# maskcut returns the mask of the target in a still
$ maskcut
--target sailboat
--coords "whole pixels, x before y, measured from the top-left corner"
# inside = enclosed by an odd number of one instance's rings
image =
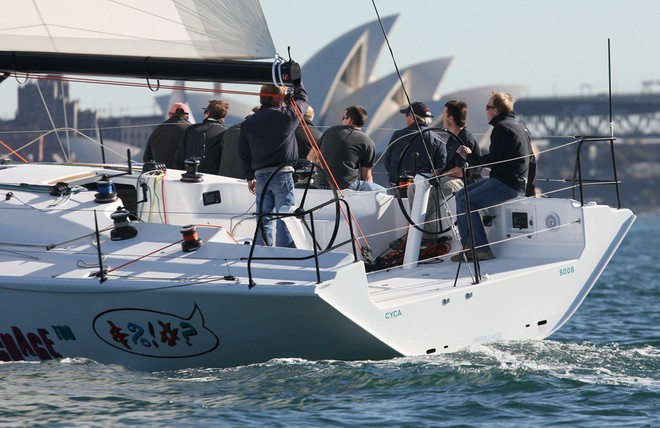
[[[409,213],[396,194],[315,189],[307,183],[296,189],[297,205],[278,212],[293,234],[297,249],[255,245],[260,219],[244,180],[137,164],[129,156],[125,164],[68,164],[3,162],[0,171],[0,361],[40,361],[76,357],[143,370],[166,370],[190,367],[231,367],[282,358],[361,360],[453,352],[475,345],[506,340],[538,340],[550,336],[569,320],[587,296],[636,218],[629,209],[597,204],[584,199],[581,169],[577,162],[574,198],[518,198],[488,209],[487,233],[495,259],[452,263],[450,257],[462,250],[453,232],[455,205],[450,199],[444,204],[442,250],[429,255],[421,233],[431,185],[427,177],[416,175],[417,196]],[[16,6],[15,17],[33,17],[34,26],[24,23],[0,34],[0,70],[7,76],[59,73],[143,78],[156,86],[160,80],[210,81],[289,84],[300,76],[299,64],[277,58],[265,62],[275,51],[258,1],[129,2],[75,1],[64,20],[51,2],[37,0]],[[581,137],[576,155],[588,144],[607,144],[614,151],[613,137]],[[104,22],[84,21],[78,15],[93,10]],[[125,34],[107,29],[110,21],[124,24]],[[131,34],[131,23],[152,32]],[[76,37],[71,31],[88,23]],[[617,178],[610,183],[618,195]]]

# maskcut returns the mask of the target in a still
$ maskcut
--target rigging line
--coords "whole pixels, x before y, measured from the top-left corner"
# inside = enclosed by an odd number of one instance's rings
[[[66,105],[66,99],[64,95],[65,94],[63,82],[60,79],[60,92],[62,103],[63,115],[64,121],[64,125],[65,129],[68,129],[68,117]],[[70,158],[71,155],[71,148],[69,135],[69,131],[66,131],[65,135],[67,144],[67,153]]]
[[[325,159],[320,150],[318,143],[313,136],[309,127],[305,121],[303,116],[298,107],[294,102],[294,110],[301,124],[301,128],[303,129],[305,136],[308,140],[315,155],[321,166],[330,177],[340,197],[343,197],[342,191],[339,187],[337,182]]]
[[[494,165],[509,163],[510,162],[527,158],[530,158],[535,155],[532,153],[529,155],[524,155],[516,157],[504,159],[502,160],[486,163],[476,164],[478,165],[469,166],[465,168],[466,170],[478,168],[483,167],[490,167]],[[482,158],[489,155],[490,153],[483,156],[482,157]]]
[[[250,213],[256,205],[256,201],[255,199],[251,206],[244,212],[230,217],[230,225],[229,230],[232,235],[235,234],[236,228],[240,226],[242,223],[250,218]],[[243,217],[235,223],[234,224],[235,218]]]
[[[53,130],[57,129],[49,109],[42,92],[39,83],[36,86],[44,107],[45,109]],[[66,162],[68,163],[69,159],[65,150],[62,142],[60,138],[59,133],[55,132],[55,134],[59,143]]]
[[[16,151],[21,151],[26,148],[37,142],[42,138],[53,133],[56,133],[60,131],[69,131],[73,132],[77,134],[81,137],[87,139],[93,143],[99,145],[99,142],[85,134],[79,130],[70,128],[56,128],[46,131],[41,130],[31,131],[22,131],[26,133],[30,133],[41,132],[42,134],[17,149]],[[118,152],[109,148],[105,148],[108,150],[119,156],[126,156]]]
[[[61,80],[70,83],[82,83],[132,87],[149,88],[149,84],[145,83],[107,80],[76,77],[45,75],[38,75],[23,73],[16,73],[16,76],[24,76],[27,78],[41,80]],[[161,84],[160,89],[179,90],[185,90],[195,92],[204,92],[221,93],[235,95],[252,95],[256,96],[261,95],[257,92],[219,89],[215,89],[199,87],[195,87],[176,85],[165,85]]]
[[[47,33],[47,37],[50,44],[54,51],[58,51],[57,47],[54,42],[53,37],[50,30],[48,25],[45,21],[40,10],[36,0],[32,0],[33,6],[38,16],[44,31]]]
[[[19,252],[2,249],[0,249],[0,255],[7,257],[8,257],[12,256],[18,258],[29,259],[35,261],[37,261],[41,259],[37,256],[33,256]]]
[[[415,114],[412,110],[412,103],[398,67],[389,39],[386,32],[376,5],[375,0],[372,0],[372,4],[375,12],[386,43],[397,75],[409,107],[411,108],[411,113],[420,136],[432,169],[434,172],[435,166],[427,144],[424,140],[424,136],[422,135],[422,131]]]
[[[129,289],[123,289],[115,290],[108,288],[102,291],[95,291],[95,294],[103,294],[110,295],[114,294],[151,292],[158,290],[163,290],[194,286],[197,285],[211,283],[215,281],[227,281],[221,276],[202,279],[192,279],[192,277],[180,278],[163,278],[156,276],[146,277],[148,276],[141,276],[140,279],[149,280],[157,280],[163,282],[167,281],[171,282],[176,281],[178,282],[185,281],[185,284],[176,284],[163,286],[143,288]],[[25,286],[18,287],[8,286],[0,286],[0,290],[20,291],[26,293],[33,293],[60,294],[62,291],[36,290],[25,289]],[[128,278],[133,279],[134,277],[130,275],[114,275],[113,278],[124,279]]]
[[[385,155],[393,146],[396,143],[407,137],[412,137],[406,141],[411,144],[414,137],[420,133],[427,132],[431,132],[435,130],[431,128],[428,128],[423,131],[412,131],[406,134],[400,136],[394,140],[392,140],[378,158],[374,164],[374,165],[378,164]]]
[[[22,156],[5,143],[1,140],[0,139],[0,144],[3,146],[13,154],[16,156],[25,163],[29,163],[29,161]]]
[[[110,0],[111,2],[123,7],[133,9],[133,10],[176,25],[183,28],[187,33],[205,36],[207,32],[206,28],[200,29],[176,20],[171,19],[164,16],[145,9],[140,8],[114,0]],[[177,12],[185,12],[189,14],[191,20],[195,20],[201,23],[211,24],[209,26],[210,28],[218,24],[212,19],[207,18],[206,15],[200,13],[198,14],[191,13],[188,5],[183,5],[182,2],[175,2],[175,6],[177,6]],[[186,45],[186,42],[177,42],[170,40],[166,43],[175,44],[179,44]],[[215,10],[206,7],[203,12],[213,13]],[[134,39],[149,40],[153,40],[155,39],[141,38],[134,37]],[[114,35],[113,33],[102,33]],[[182,7],[179,11],[178,7]]]
[[[311,139],[315,143],[314,139],[308,126],[304,119],[303,115],[295,101],[291,103],[294,111],[298,118],[301,124],[301,127],[310,135]],[[353,222],[356,226],[361,237],[364,241],[365,246],[369,246],[368,242],[365,235],[353,213],[351,212],[351,217]],[[337,189],[339,196],[343,198],[343,194],[330,170],[326,164],[326,170],[333,180],[336,189]],[[342,206],[340,206],[340,209],[346,221],[348,224],[349,220]],[[358,246],[362,251],[362,247],[357,237],[353,235],[352,239],[353,238]],[[316,149],[320,152],[316,144]]]
[[[83,239],[89,238],[94,236],[96,232],[93,232],[86,234],[64,241],[58,243],[54,243],[47,246],[47,250],[50,251],[61,246],[77,241]],[[99,230],[99,233],[102,233],[111,230],[114,226],[111,225],[106,227]]]
[[[13,193],[12,198],[19,202],[21,204],[29,208],[37,211],[46,213],[49,212],[54,211],[49,209],[48,210],[40,208],[25,201],[24,201]],[[25,190],[27,191],[31,191],[37,193],[44,193],[48,192],[46,190],[36,189],[29,189],[29,188]],[[22,190],[24,189],[19,189]]]
[[[394,67],[402,87],[404,94],[409,105],[411,104],[410,98],[404,83],[394,56],[393,51],[382,22],[378,9],[376,5],[375,0],[371,0],[380,26],[391,57],[393,62]]]
[[[119,269],[136,262],[143,259],[172,246],[180,243],[184,241],[183,240],[182,238],[181,240],[174,242],[160,248],[149,253],[143,255],[135,259],[118,266],[114,268],[108,270],[108,273],[112,272]]]
[[[297,104],[295,101],[291,101],[291,105],[304,131],[305,135],[308,139],[311,144],[313,149],[317,155],[317,159],[321,161],[321,165],[325,170],[330,177],[336,189],[339,196],[343,198],[343,194],[336,181],[334,176],[330,170],[328,165],[324,158],[321,154],[320,149],[309,129],[309,127],[304,120],[304,117]],[[339,207],[346,221],[348,222],[348,219],[342,207]]]

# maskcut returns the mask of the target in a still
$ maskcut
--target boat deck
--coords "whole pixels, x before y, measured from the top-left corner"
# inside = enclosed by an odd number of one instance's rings
[[[376,305],[391,306],[394,302],[403,303],[425,298],[435,295],[439,292],[468,287],[475,285],[473,263],[461,263],[460,270],[457,275],[458,263],[451,261],[449,256],[445,256],[430,263],[421,262],[415,269],[394,268],[387,271],[377,272],[369,275],[369,293],[372,300]],[[522,275],[531,271],[542,269],[554,264],[562,264],[561,260],[548,258],[531,260],[523,257],[502,257],[480,262],[481,284],[498,282],[504,274],[508,279],[513,275]]]
[[[103,284],[106,289],[115,283],[140,289],[185,285],[208,284],[246,287],[250,282],[248,267],[251,246],[231,243],[223,228],[198,228],[203,244],[196,252],[182,252],[178,228],[167,225],[135,223],[140,240],[111,241],[107,230],[101,234],[101,249],[108,280]],[[81,280],[85,284],[98,283],[98,255],[93,236],[84,236],[77,240],[48,249],[46,245],[17,248],[0,243],[0,271],[4,277],[31,277],[32,282],[47,282],[53,279]],[[368,292],[373,304],[384,307],[416,301],[449,291],[474,285],[474,265],[462,263],[457,277],[458,263],[452,262],[448,256],[424,261],[412,269],[396,267],[367,274]],[[318,285],[314,258],[300,259],[311,254],[308,250],[256,246],[250,264],[253,284],[259,288],[269,288],[269,292],[276,292],[284,285],[292,294],[311,294]],[[509,278],[517,272],[522,273],[561,261],[555,259],[539,260],[526,258],[499,257],[480,264],[482,282],[496,282],[504,273]],[[351,254],[332,252],[321,255],[318,259],[321,284],[333,281],[340,270],[356,262]]]

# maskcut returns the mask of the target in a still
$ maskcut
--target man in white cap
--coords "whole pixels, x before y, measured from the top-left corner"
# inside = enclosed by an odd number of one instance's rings
[[[152,161],[163,164],[168,168],[174,168],[174,158],[178,147],[182,140],[185,131],[191,123],[188,120],[190,112],[189,108],[185,103],[177,102],[170,107],[168,114],[169,118],[155,129],[150,136],[147,142],[143,157],[143,162]]]

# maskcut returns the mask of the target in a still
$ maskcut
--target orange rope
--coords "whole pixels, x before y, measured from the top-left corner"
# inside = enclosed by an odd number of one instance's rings
[[[336,189],[342,198],[343,194],[336,181],[335,178],[329,168],[327,163],[321,153],[318,145],[310,131],[308,126],[304,119],[303,115],[295,101],[292,101],[291,104],[295,113],[299,120],[306,136],[312,147],[316,151],[318,159],[322,161],[322,165],[333,180]],[[367,239],[358,222],[353,213],[351,211],[351,217],[359,232],[361,239],[363,239],[366,246],[369,246]],[[349,220],[342,206],[339,206],[347,224]],[[352,236],[358,246],[362,249],[359,241],[356,236]]]
[[[108,270],[108,274],[109,273],[122,268],[136,262],[149,256],[153,254],[161,251],[167,248],[180,243],[186,239],[185,237],[180,240],[162,247],[156,250],[116,267]],[[198,224],[194,226],[206,227],[221,228],[225,228],[222,226],[213,225],[205,224]],[[230,231],[224,231],[233,239],[236,244],[239,242],[228,232]]]
[[[316,155],[317,158],[322,167],[324,168],[332,180],[332,182],[337,190],[340,196],[343,196],[342,190],[340,189],[336,180],[325,159],[320,150],[320,148],[307,124],[304,119],[304,117],[297,104],[294,102],[292,102],[293,108],[301,124],[303,130],[306,137],[310,143],[312,149]]]
[[[167,248],[180,243],[183,242],[183,239],[180,240],[175,242],[167,245],[156,250],[139,257],[138,258],[111,269],[108,270],[108,273],[112,272],[119,269],[136,262],[153,254],[161,251]]]
[[[1,140],[0,139],[0,144],[1,144],[6,148],[13,154],[15,155],[25,163],[29,163],[29,161],[27,160],[14,150]]]

